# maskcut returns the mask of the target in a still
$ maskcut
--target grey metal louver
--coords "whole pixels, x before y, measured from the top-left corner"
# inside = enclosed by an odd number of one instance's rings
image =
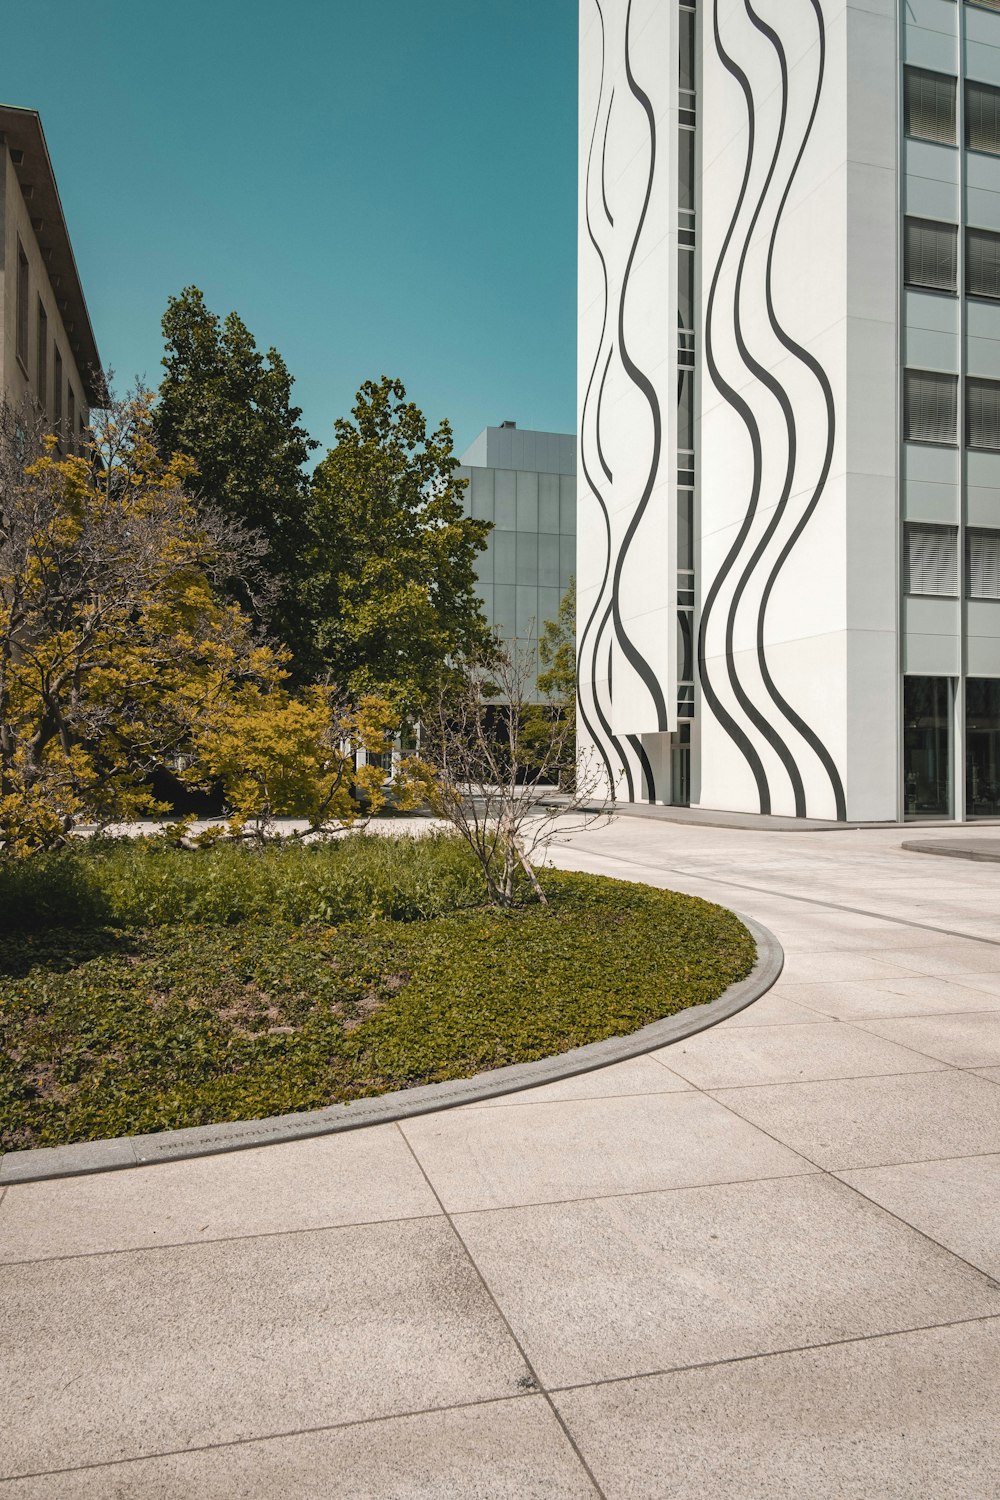
[[[970,377],[966,380],[966,441],[969,448],[1000,452],[1000,381]]]
[[[966,291],[969,296],[1000,299],[1000,234],[986,230],[971,228],[966,230]]]
[[[903,408],[904,438],[908,441],[957,445],[957,415],[958,376],[946,373],[931,371],[905,370],[904,375]]]
[[[973,528],[966,531],[966,583],[968,598],[1000,599],[1000,530],[980,529]]]
[[[909,523],[904,526],[904,587],[907,595],[931,595],[958,597],[958,533],[956,527]]]
[[[1000,153],[1000,88],[981,82],[969,80],[965,84],[966,134],[966,145],[968,149],[995,155]]]
[[[957,145],[956,109],[957,97],[957,79],[952,76],[914,67],[906,67],[904,84],[905,130],[908,136],[948,145]]]
[[[907,285],[953,292],[957,290],[957,226],[925,219],[907,217],[904,222],[904,278]]]

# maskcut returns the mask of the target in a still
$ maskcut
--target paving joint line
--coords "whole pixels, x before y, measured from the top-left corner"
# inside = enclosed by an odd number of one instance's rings
[[[824,1350],[889,1339],[904,1338],[922,1333],[977,1324],[1000,1323],[1000,1314],[983,1314],[968,1318],[946,1320],[941,1322],[817,1342],[772,1350],[766,1350],[714,1360],[707,1360],[684,1365],[659,1367],[630,1374],[609,1377],[592,1381],[551,1387],[554,1395],[688,1373],[692,1371],[707,1370],[761,1360],[777,1359],[796,1354],[807,1354],[815,1350]]]
[[[717,1181],[667,1184],[659,1187],[628,1189],[604,1193],[596,1192],[568,1198],[556,1198],[496,1204],[472,1208],[456,1208],[449,1211],[453,1217],[464,1218],[495,1213],[508,1213],[531,1209],[557,1208],[582,1203],[593,1203],[687,1192],[710,1191],[721,1187],[753,1185],[762,1183],[792,1181],[819,1175],[823,1169],[814,1165],[812,1170],[779,1174],[770,1174],[757,1177],[728,1179]]]
[[[608,1500],[605,1492],[598,1482],[566,1422],[556,1406],[548,1389],[542,1381],[538,1371],[500,1304],[493,1290],[470,1250],[451,1214],[444,1203],[423,1163],[402,1127],[402,1122],[396,1122],[396,1128],[403,1139],[414,1161],[439,1204],[464,1255],[475,1276],[518,1352],[535,1385],[536,1390],[543,1396],[557,1424],[600,1500]]]
[[[133,1245],[16,1260],[0,1260],[0,1274],[13,1267],[55,1264],[117,1255],[121,1256],[161,1252],[174,1249],[194,1249],[211,1245],[230,1244],[316,1234],[336,1233],[340,1231],[416,1223],[435,1223],[443,1217],[439,1211],[405,1216],[352,1221],[325,1225],[310,1225],[245,1234],[224,1235],[208,1238],[165,1242],[161,1244]]]
[[[464,1411],[497,1404],[529,1400],[540,1395],[536,1390],[519,1392],[423,1408],[417,1408],[336,1422],[265,1433],[248,1437],[108,1459],[73,1466],[12,1474],[0,1475],[0,1488],[29,1479],[87,1472],[155,1461],[160,1459],[207,1453],[334,1432],[399,1420],[406,1420],[455,1411]]]
[[[873,1073],[824,1076],[819,1078],[771,1079],[758,1082],[735,1084],[712,1084],[692,1085],[714,1098],[721,1092],[731,1092],[777,1087],[802,1087],[833,1082],[859,1082],[884,1078],[896,1078],[921,1077],[949,1071],[962,1071],[950,1063],[938,1062],[935,1067]]]

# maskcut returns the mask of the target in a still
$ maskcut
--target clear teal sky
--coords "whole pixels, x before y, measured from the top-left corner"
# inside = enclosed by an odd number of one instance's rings
[[[394,373],[431,418],[450,417],[460,452],[482,427],[506,419],[541,429],[573,431],[575,417],[576,0],[96,0],[82,8],[68,0],[28,0],[3,6],[0,100],[40,110],[102,358],[122,384],[139,375],[156,385],[162,349],[158,323],[168,296],[195,282],[214,311],[238,310],[262,346],[274,343],[289,363],[308,428],[325,447],[363,378]]]

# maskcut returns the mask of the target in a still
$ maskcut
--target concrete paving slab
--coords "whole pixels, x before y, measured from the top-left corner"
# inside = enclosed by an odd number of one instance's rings
[[[975,1068],[1000,1065],[1000,1011],[989,1011],[937,1016],[872,1020],[861,1023],[866,1031],[895,1043],[918,1050],[930,1057],[959,1068]]]
[[[824,1015],[790,998],[780,978],[777,985],[759,1000],[722,1024],[727,1028],[820,1023],[827,1019]]]
[[[452,1212],[638,1192],[713,1182],[796,1174],[812,1170],[811,1165],[706,1096],[692,1091],[621,1099],[591,1099],[423,1117],[400,1124],[447,1210]]]
[[[1000,1324],[990,1321],[882,1338],[562,1393],[555,1400],[609,1500],[877,1500],[986,1500],[997,1495],[1000,1451],[996,1372],[1000,1365]]]
[[[943,1065],[891,1040],[879,1045],[871,1031],[863,1031],[841,1022],[824,1022],[819,1025],[769,1027],[729,1030],[718,1028],[654,1054],[698,1087],[708,1089],[830,1078],[931,1071]]]
[[[109,1461],[417,1410],[515,1395],[527,1374],[522,1358],[449,1226],[442,1220],[411,1221],[45,1262],[0,1269],[0,1477]]]
[[[533,1089],[485,1100],[461,1108],[466,1109],[517,1107],[533,1104],[590,1098],[617,1097],[683,1091],[692,1088],[688,1082],[651,1056],[633,1059]]]
[[[949,980],[960,987],[965,987],[974,989],[978,995],[989,994],[1000,998],[1000,974],[981,972],[956,971],[949,975]]]
[[[0,1263],[247,1236],[438,1214],[441,1209],[395,1125],[219,1156],[205,1157],[118,1172],[13,1185],[0,1222]]]
[[[457,1216],[458,1229],[544,1384],[554,1388],[979,1316],[1000,1314],[1000,1288],[828,1176],[815,1176]]]
[[[787,952],[782,977],[787,985],[841,981],[873,981],[908,977],[909,971],[894,961],[885,960],[876,954],[848,952],[810,952]]]
[[[596,1492],[547,1402],[540,1396],[527,1396],[473,1407],[387,1419],[328,1431],[272,1439],[0,1484],[0,1500],[191,1500],[383,1500],[592,1500]]]
[[[869,1017],[881,1017],[944,1014],[974,1010],[1000,1010],[1000,992],[994,994],[975,988],[975,976],[966,976],[968,983],[963,984],[928,976],[912,976],[888,981],[862,981],[782,986],[780,994],[790,997],[792,1003],[814,1007],[817,1011],[842,1021],[862,1021]]]
[[[834,1170],[1000,1152],[1000,1097],[987,1080],[967,1073],[949,1070],[933,1073],[770,1086],[719,1091],[717,1097],[730,1108],[825,1169]]]
[[[1000,1067],[996,1068],[978,1069],[976,1071],[977,1075],[995,1083],[1000,1084]]]
[[[913,972],[943,977],[954,977],[959,974],[990,973],[1000,976],[1000,946],[990,943],[970,942],[950,943],[927,948],[911,948],[903,955],[897,954],[895,961]]]
[[[838,1173],[840,1178],[928,1236],[993,1277],[1000,1277],[1000,1154]]]

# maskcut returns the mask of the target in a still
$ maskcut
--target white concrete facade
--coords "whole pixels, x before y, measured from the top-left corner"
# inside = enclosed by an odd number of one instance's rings
[[[965,432],[965,373],[1000,376],[1000,302],[966,301],[960,266],[955,286],[924,293],[904,286],[902,241],[907,212],[937,219],[963,245],[966,223],[1000,228],[1000,152],[962,149],[965,78],[1000,85],[1000,13],[952,0],[696,0],[581,0],[579,668],[582,740],[599,748],[621,798],[851,822],[996,812],[997,788],[966,791],[965,729],[979,733],[995,768],[1000,730],[972,723],[964,691],[970,674],[987,690],[1000,676],[1000,601],[970,598],[965,563],[967,526],[1000,530],[1000,453],[971,452],[965,443],[903,443],[902,371],[910,366],[959,374],[957,432]],[[958,582],[954,597],[908,597],[902,572],[907,521],[923,519],[919,500],[951,509],[930,522],[953,527]],[[954,141],[908,140],[903,101],[907,64],[958,84]],[[934,748],[906,682],[939,683],[949,718]],[[913,335],[936,318],[941,331],[937,349]],[[685,506],[693,515],[693,555],[684,557]]]

